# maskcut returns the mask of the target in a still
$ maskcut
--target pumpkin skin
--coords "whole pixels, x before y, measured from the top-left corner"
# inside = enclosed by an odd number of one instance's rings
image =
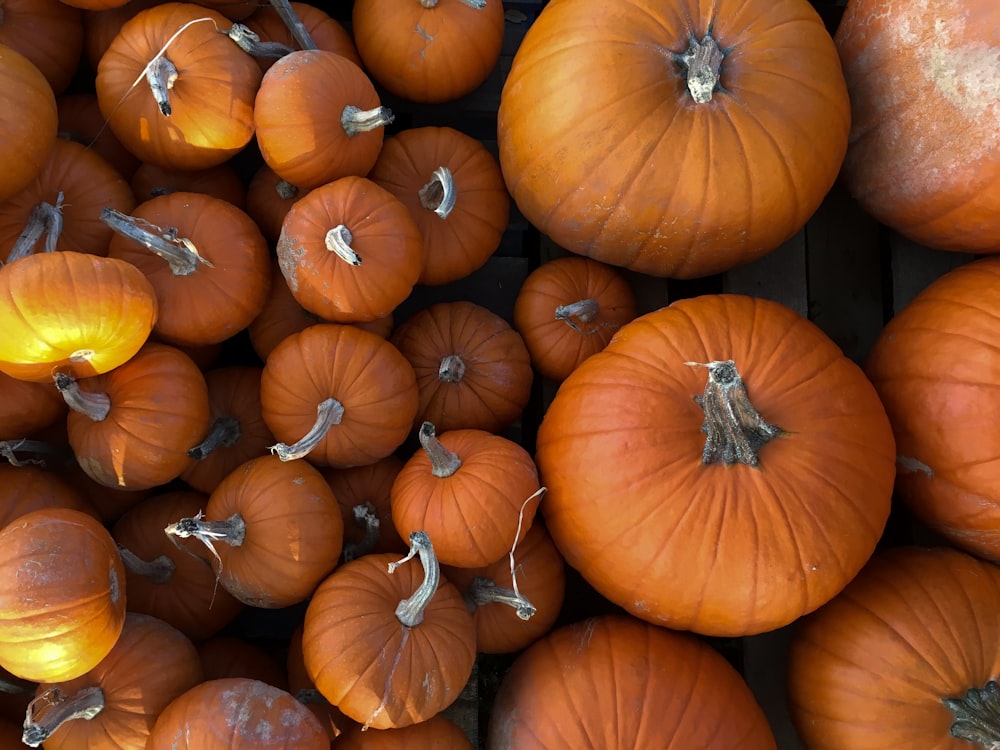
[[[537,437],[536,459],[543,484],[549,488],[540,505],[550,534],[564,556],[601,594],[640,618],[670,627],[712,635],[736,636],[767,631],[788,623],[828,601],[859,571],[874,549],[888,518],[894,474],[894,441],[887,416],[865,374],[815,325],[779,303],[737,295],[707,295],[676,302],[622,326],[606,349],[587,359],[564,381],[543,418]],[[714,455],[706,456],[705,413],[694,397],[706,392],[706,368],[688,364],[734,361],[752,408],[780,432],[759,449],[757,466]],[[825,526],[834,523],[841,532],[832,537]]]
[[[921,292],[885,326],[870,351],[865,370],[875,386],[892,423],[897,447],[896,494],[923,523],[965,551],[1000,562],[1000,494],[995,467],[1000,445],[993,426],[1000,417],[1000,400],[994,395],[1000,342],[994,324],[1000,310],[994,291],[1000,280],[1000,259],[991,257],[961,266],[945,274]]]
[[[177,171],[146,163],[139,165],[131,175],[130,184],[138,201],[145,201],[163,194],[173,192],[188,192],[203,193],[225,201],[242,210],[245,208],[245,190],[240,174],[228,162],[204,169],[189,171]]]
[[[144,9],[124,23],[98,64],[95,85],[100,108],[117,138],[142,161],[177,170],[195,170],[214,166],[228,160],[249,143],[254,134],[253,111],[254,99],[262,75],[255,61],[218,30],[231,28],[232,23],[220,13],[191,3],[171,2]],[[169,92],[170,114],[164,116],[144,79],[139,87],[132,88],[149,63],[180,28],[188,23],[192,24],[174,38],[164,56],[176,69],[178,75]]]
[[[0,464],[0,514],[0,529],[26,513],[45,508],[66,508],[78,510],[100,520],[97,510],[76,487],[50,470],[34,465],[15,466],[7,464]]]
[[[0,341],[0,371],[19,379],[50,383],[55,372],[64,372],[78,378],[107,372],[130,359],[144,344],[156,321],[158,306],[153,287],[137,267],[120,260],[66,251],[54,253],[33,254],[10,263],[0,269],[0,329],[6,333]]]
[[[359,53],[372,77],[393,94],[416,102],[437,103],[453,100],[471,92],[486,80],[499,61],[505,26],[503,6],[499,0],[488,0],[478,5],[456,0],[410,0],[400,3],[389,0],[355,0],[352,11],[352,30]]]
[[[533,377],[528,351],[521,337],[508,322],[487,308],[468,301],[434,303],[417,312],[397,327],[389,339],[408,360],[415,372],[419,391],[419,405],[414,426],[428,420],[441,432],[457,429],[478,429],[497,433],[519,419],[530,397]]]
[[[234,636],[217,635],[198,644],[197,651],[200,659],[205,680],[238,677],[254,679],[284,690],[289,690],[285,669],[262,647],[242,638]]]
[[[13,378],[0,371],[0,441],[16,440],[35,433],[53,424],[66,414],[66,403],[51,383],[36,383]]]
[[[513,311],[514,327],[522,336],[536,370],[545,377],[560,383],[587,357],[603,349],[621,326],[635,318],[637,313],[635,297],[629,283],[612,267],[584,257],[562,257],[547,261],[530,273],[518,291]]]
[[[55,99],[51,86],[36,66],[25,57],[6,45],[0,43],[0,101],[5,102],[0,118],[0,161],[4,166],[0,179],[0,202],[15,195],[40,172],[56,140],[58,118]]]
[[[996,615],[1000,602],[1000,568],[953,549],[903,547],[880,551],[838,597],[799,623],[789,650],[789,694],[791,717],[810,750],[872,750],[890,747],[907,747],[931,750],[960,750],[986,746],[953,736],[950,731],[955,717],[942,700],[965,697],[968,690],[983,688],[988,681],[1000,679],[1000,627]]]
[[[835,47],[819,15],[806,0],[724,0],[711,4],[690,0],[665,4],[651,0],[629,0],[610,8],[600,0],[558,0],[547,4],[519,46],[502,92],[498,118],[499,157],[506,183],[517,206],[532,224],[566,250],[651,275],[686,279],[720,272],[773,251],[806,223],[835,181],[846,150],[851,111]],[[709,101],[697,103],[688,90],[679,60],[693,40],[703,40],[709,30],[724,54],[719,85]]]
[[[318,465],[344,468],[372,463],[393,453],[408,437],[417,408],[418,394],[413,369],[396,348],[377,335],[351,325],[317,324],[287,337],[269,355],[264,367],[261,384],[262,416],[277,439],[293,445],[316,424],[318,405],[332,397],[345,408],[341,421],[330,428],[308,455],[308,459]]]
[[[777,747],[765,716],[737,671],[716,651],[693,636],[656,627],[622,615],[604,615],[563,627],[543,638],[518,657],[502,682],[491,713],[487,749],[492,750],[555,750],[569,747],[590,750],[628,750],[672,745],[681,748],[719,748],[771,750]]]
[[[28,58],[46,78],[55,94],[59,94],[67,89],[79,64],[83,47],[83,25],[81,12],[60,0],[5,0],[3,7],[3,16],[0,20],[0,43],[8,46]]]
[[[165,708],[156,721],[146,746],[146,750],[328,750],[331,742],[319,722],[303,705],[287,692],[254,679],[242,678],[223,678],[203,682],[180,695]]]
[[[372,729],[364,730],[359,726],[349,727],[337,740],[337,750],[409,750],[413,748],[434,748],[434,750],[473,750],[473,746],[468,738],[458,726],[444,716],[439,714],[423,722],[406,727],[382,730]]]
[[[997,68],[997,29],[1000,25],[1000,6],[987,2],[960,3],[938,0],[916,4],[900,0],[850,0],[834,36],[851,97],[852,125],[842,182],[868,214],[918,243],[943,250],[979,253],[1000,253],[1000,73]]]
[[[49,508],[24,514],[0,530],[0,568],[7,572],[0,584],[0,666],[17,676],[28,680],[57,682],[76,678],[93,668],[108,654],[119,637],[125,620],[125,575],[115,544],[109,532],[91,515],[77,510]]]
[[[135,171],[141,162],[125,148],[105,125],[96,96],[93,92],[64,93],[57,98],[58,128],[59,136],[88,147],[107,160],[123,178],[128,179]],[[130,5],[140,1],[132,0]]]
[[[179,631],[161,620],[147,615],[129,612],[119,638],[107,656],[86,674],[70,681],[39,684],[36,693],[42,710],[46,699],[44,694],[56,688],[73,703],[80,691],[99,688],[103,696],[103,708],[90,720],[75,719],[64,723],[43,740],[46,750],[71,750],[75,748],[142,748],[159,713],[176,697],[202,681],[202,671],[197,651],[191,641]],[[38,719],[45,726],[45,713],[40,709]]]
[[[343,56],[360,67],[362,62],[354,43],[351,33],[338,21],[321,8],[302,2],[291,2],[290,6],[301,22],[318,49],[334,52]],[[245,25],[260,36],[261,40],[281,43],[294,50],[297,46],[290,31],[272,5],[258,5],[254,13],[246,20]],[[264,73],[274,62],[273,58],[257,57],[256,61]]]

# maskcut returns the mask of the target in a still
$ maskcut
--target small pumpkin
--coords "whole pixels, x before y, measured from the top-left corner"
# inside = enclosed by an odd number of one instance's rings
[[[51,425],[66,414],[66,404],[52,383],[38,383],[15,379],[0,370],[0,441],[21,439]]]
[[[360,725],[349,727],[338,739],[337,746],[339,750],[404,750],[408,748],[435,748],[435,750],[473,750],[473,746],[464,732],[454,722],[439,714],[425,721],[405,727],[384,730],[372,729],[364,730]]]
[[[0,568],[7,572],[0,583],[0,666],[25,680],[59,682],[77,678],[95,667],[112,649],[119,637],[125,620],[125,575],[114,541],[105,527],[91,515],[75,509],[47,508],[23,514],[0,530]]]
[[[24,56],[7,45],[0,43],[0,99],[5,103],[0,116],[0,161],[4,166],[0,178],[0,201],[5,201],[15,195],[39,174],[56,140],[58,116],[53,90],[39,69]]]
[[[95,92],[71,92],[57,96],[58,130],[59,137],[67,139],[87,147],[101,156],[118,171],[121,176],[127,180],[135,171],[140,163],[139,159],[129,152],[106,126]],[[130,5],[134,4],[139,0],[131,0]]]
[[[272,243],[277,242],[285,216],[296,201],[303,197],[307,191],[281,179],[266,163],[260,165],[251,178],[246,190],[246,211],[255,220],[265,237]]]
[[[26,513],[45,508],[68,508],[86,513],[100,520],[97,510],[83,494],[72,484],[51,470],[31,464],[16,466],[9,464],[0,464],[0,527],[1,528]]]
[[[60,94],[68,88],[78,67],[82,53],[84,33],[81,11],[60,0],[5,0],[0,25],[0,43],[8,46],[28,58],[46,78],[55,94]]]
[[[201,642],[196,646],[205,680],[236,677],[253,679],[284,690],[289,690],[285,669],[265,648],[245,638],[232,635],[216,635]]]
[[[344,25],[334,18],[323,8],[303,2],[289,2],[289,6],[301,23],[303,28],[318,49],[334,52],[343,56],[360,67],[362,63],[351,34]],[[293,34],[274,5],[266,5],[260,4],[246,22],[246,26],[260,37],[261,41],[280,44],[288,48],[288,52],[294,51],[297,45]],[[272,66],[275,58],[258,56],[257,61],[263,72]]]

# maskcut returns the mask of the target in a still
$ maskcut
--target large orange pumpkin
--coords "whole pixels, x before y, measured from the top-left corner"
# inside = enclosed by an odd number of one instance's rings
[[[662,625],[714,635],[739,635],[772,630],[827,602],[859,571],[873,551],[888,518],[895,468],[895,450],[889,421],[875,391],[863,372],[815,325],[778,303],[737,295],[708,295],[679,301],[623,326],[605,349],[584,361],[561,385],[538,430],[536,459],[546,493],[540,507],[554,541],[566,558],[600,593],[639,617]]]
[[[658,276],[690,278],[719,272],[767,253],[797,232],[814,212],[836,178],[846,150],[850,111],[847,93],[835,47],[818,14],[807,0],[679,0],[665,4],[656,0],[552,0],[529,29],[514,58],[499,106],[498,133],[500,162],[510,192],[525,217],[562,247],[598,260]]]
[[[887,0],[850,0],[837,30],[836,40],[850,94],[852,117],[851,135],[843,172],[844,183],[863,208],[881,222],[920,243],[944,250],[984,253],[1000,252],[1000,67],[998,63],[1000,4],[986,0],[976,2]]]
[[[4,44],[0,44],[0,98],[4,103],[0,116],[0,161],[4,166],[0,176],[0,201],[15,195],[38,174],[55,142],[57,133],[57,108],[52,88],[38,68],[22,55]]]

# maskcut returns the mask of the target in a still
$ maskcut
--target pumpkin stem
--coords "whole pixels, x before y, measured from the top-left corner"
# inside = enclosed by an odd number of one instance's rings
[[[457,197],[453,176],[451,170],[444,166],[440,166],[433,172],[432,179],[418,191],[419,202],[424,209],[431,210],[442,219],[446,219],[454,208]]]
[[[144,246],[167,262],[174,276],[186,276],[194,273],[199,263],[214,268],[212,263],[200,255],[198,250],[192,241],[186,238],[178,237],[176,228],[169,227],[165,230],[141,218],[130,216],[109,207],[102,208],[101,220],[117,233]]]
[[[357,526],[365,531],[362,539],[356,543],[345,543],[342,554],[344,562],[348,562],[370,552],[376,545],[380,537],[380,521],[376,507],[369,501],[353,506],[352,511],[354,520]]]
[[[171,61],[164,55],[160,55],[150,62],[145,69],[145,75],[152,94],[162,115],[169,117],[172,113],[172,107],[169,96],[169,92],[178,78],[178,71]]]
[[[55,206],[43,200],[32,208],[26,225],[8,255],[8,263],[30,254],[43,234],[47,235],[43,252],[54,252],[63,229],[63,217],[62,210],[64,199],[63,191],[58,191]]]
[[[314,50],[318,48],[305,26],[290,4],[289,0],[269,0],[270,4],[277,13],[285,26],[290,32],[293,38],[302,50]]]
[[[298,197],[299,193],[299,189],[291,183],[283,179],[279,179],[275,185],[275,190],[279,197],[285,200],[290,200]]]
[[[150,561],[142,559],[126,547],[119,545],[118,550],[124,566],[127,571],[143,577],[155,584],[166,584],[171,580],[176,570],[176,564],[166,555],[160,555]]]
[[[428,421],[424,421],[418,432],[419,442],[431,461],[433,477],[446,478],[451,476],[461,467],[462,462],[457,454],[448,450],[437,438],[434,425]]]
[[[353,235],[345,225],[341,224],[329,230],[326,234],[324,243],[327,250],[336,254],[337,256],[350,265],[357,266],[361,265],[362,259],[350,245],[353,239]]]
[[[106,393],[85,391],[80,388],[78,383],[71,375],[64,373],[57,373],[54,377],[56,387],[62,395],[64,400],[71,409],[86,416],[96,422],[103,421],[111,410],[111,399]]]
[[[66,448],[41,441],[22,438],[0,441],[0,456],[8,461],[11,465],[16,467],[30,465],[46,466],[48,462],[46,457],[54,458],[63,463],[74,464],[75,460],[71,451]],[[18,458],[18,452],[39,457],[31,458]]]
[[[306,705],[331,705],[318,689],[314,688],[301,688],[293,695],[298,701]]]
[[[521,594],[513,590],[497,585],[494,580],[481,576],[476,576],[472,581],[465,595],[466,602],[470,605],[470,610],[474,611],[478,607],[493,603],[505,604],[514,608],[519,620],[529,620],[537,611],[536,607]]]
[[[439,587],[440,579],[440,568],[429,537],[425,531],[415,531],[410,534],[410,548],[408,554],[399,561],[389,563],[388,568],[390,575],[401,565],[418,555],[425,574],[424,580],[411,597],[400,601],[395,611],[398,620],[407,627],[415,627],[422,623],[425,608]]]
[[[230,416],[220,416],[214,420],[205,439],[199,444],[188,450],[188,456],[201,461],[220,447],[231,447],[237,444],[242,435],[241,423],[237,418]]]
[[[280,460],[287,461],[302,458],[318,446],[332,426],[339,424],[343,418],[345,410],[342,404],[334,398],[330,397],[319,404],[317,408],[317,418],[312,428],[299,440],[291,445],[280,442],[269,447],[270,452],[278,456]]]
[[[688,50],[673,57],[686,71],[686,79],[688,91],[696,103],[702,104],[710,102],[721,77],[721,68],[725,54],[710,33],[706,34],[700,42],[691,35]]]
[[[98,685],[82,688],[71,696],[66,696],[56,685],[44,691],[30,702],[27,708],[23,729],[22,741],[27,746],[38,747],[66,722],[77,719],[89,720],[95,718],[105,707],[104,693]]]
[[[389,108],[381,106],[368,110],[364,110],[352,105],[346,105],[343,111],[341,119],[342,126],[349,137],[374,130],[379,127],[385,127],[393,122],[394,116]]]
[[[599,305],[596,299],[588,298],[565,305],[558,306],[555,311],[554,317],[579,333],[590,334],[595,334],[601,325],[591,326],[599,312]]]
[[[755,467],[759,464],[758,452],[763,445],[784,432],[781,428],[767,423],[750,402],[745,387],[733,360],[710,362],[706,364],[687,362],[688,366],[707,367],[708,379],[703,396],[695,396],[695,400],[702,408],[706,419],[701,429],[707,435],[702,457],[703,465],[719,462],[729,465],[740,463]]]
[[[455,383],[460,382],[463,378],[466,370],[466,366],[460,355],[452,354],[444,356],[440,362],[438,374],[440,381],[444,382]]]
[[[294,51],[293,49],[279,42],[271,41],[262,41],[259,35],[247,26],[235,22],[230,29],[219,31],[225,34],[245,52],[254,57],[278,59]]]
[[[991,680],[980,688],[970,688],[962,698],[946,698],[942,701],[955,718],[949,730],[952,736],[976,744],[985,750],[1000,750],[1000,684],[995,680]]]

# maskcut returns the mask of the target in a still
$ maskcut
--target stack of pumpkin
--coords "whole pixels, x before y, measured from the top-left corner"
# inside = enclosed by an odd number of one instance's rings
[[[25,726],[7,730],[1,742],[62,747],[470,747],[463,733],[442,716],[471,677],[476,653],[519,653],[489,717],[491,748],[625,747],[774,748],[775,739],[741,675],[700,636],[744,637],[798,622],[789,682],[795,720],[809,748],[946,747],[947,735],[995,748],[1000,700],[1000,572],[991,466],[997,359],[990,334],[997,263],[979,261],[942,280],[888,325],[863,372],[816,326],[775,302],[732,294],[689,298],[642,316],[620,270],[679,279],[715,274],[767,254],[804,225],[839,175],[878,220],[936,248],[988,253],[1000,248],[1000,86],[993,6],[851,0],[835,42],[806,0],[740,2],[551,0],[525,36],[505,85],[498,115],[499,161],[472,137],[443,125],[395,131],[380,91],[418,103],[450,102],[478,88],[496,66],[505,29],[497,0],[355,0],[349,29],[317,6],[302,3],[28,0],[4,3],[0,37],[0,155],[0,453],[0,657]],[[521,286],[510,322],[470,300],[436,302],[398,323],[393,315],[416,289],[459,282],[488,263],[509,221],[510,198],[532,224],[574,255],[541,264]],[[226,634],[244,610],[298,608],[303,615],[281,657]],[[953,547],[878,550],[895,491]],[[620,611],[553,629],[563,603],[566,562]],[[520,421],[537,375],[560,385],[535,435]],[[219,358],[237,336],[249,341],[255,362],[231,364]],[[958,131],[979,169],[958,160]],[[22,14],[44,41],[12,29]]]

